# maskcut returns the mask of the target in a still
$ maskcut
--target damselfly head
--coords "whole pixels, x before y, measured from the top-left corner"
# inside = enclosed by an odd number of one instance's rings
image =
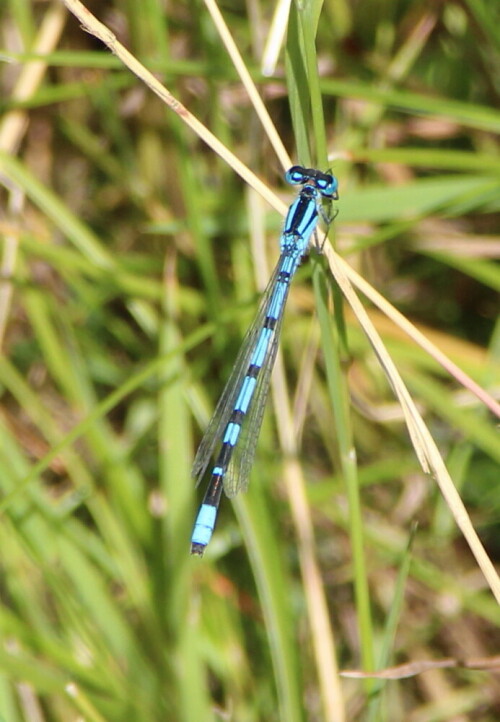
[[[330,198],[334,199],[338,198],[338,180],[332,173],[324,173],[315,169],[308,169],[298,165],[290,168],[285,174],[285,180],[292,185],[312,185],[326,198]]]

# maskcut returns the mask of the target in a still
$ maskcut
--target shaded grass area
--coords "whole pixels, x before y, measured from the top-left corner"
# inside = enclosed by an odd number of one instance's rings
[[[379,720],[497,720],[500,710],[498,671],[488,665],[498,650],[498,607],[434,482],[420,471],[398,404],[359,326],[316,256],[299,271],[287,309],[282,338],[288,392],[276,392],[261,433],[250,491],[232,506],[225,500],[214,538],[203,561],[189,558],[189,537],[199,494],[189,480],[193,453],[230,371],[269,267],[276,260],[281,217],[253,196],[249,189],[61,6],[12,0],[0,14],[4,66],[0,136],[3,194],[0,387],[1,586],[0,717],[6,720]],[[340,182],[340,200],[334,226],[337,251],[485,389],[498,399],[500,339],[498,323],[499,237],[498,87],[500,20],[493,2],[431,4],[393,1],[380,4],[314,3],[291,15],[287,49],[282,48],[274,77],[261,76],[259,63],[274,6],[234,4],[220,8],[293,161],[332,167]],[[166,10],[159,1],[91,7],[116,35],[220,139],[289,204],[293,194],[280,182],[281,170],[203,4],[177,3]],[[500,443],[493,414],[373,308],[372,319],[422,412],[492,560],[498,561]],[[314,529],[312,547],[320,591],[312,594],[304,570],[307,540],[297,520],[291,484],[304,482]],[[342,670],[396,667],[390,681],[342,677],[331,703],[334,670],[328,666],[330,645]],[[454,659],[455,668],[405,671],[397,665]],[[283,450],[283,427],[291,417],[299,464]],[[317,604],[326,599],[329,626],[318,630]],[[33,64],[43,53],[45,69]]]

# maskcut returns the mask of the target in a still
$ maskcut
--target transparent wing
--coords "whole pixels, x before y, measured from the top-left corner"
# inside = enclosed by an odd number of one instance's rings
[[[239,439],[234,451],[223,481],[225,494],[231,498],[239,492],[247,489],[263,418],[265,407],[270,386],[270,379],[278,348],[284,311],[290,285],[288,284],[276,325],[262,366],[259,374],[256,386],[249,409],[243,421]]]
[[[213,456],[216,445],[220,442],[224,430],[233,411],[242,382],[245,375],[266,315],[270,297],[275,286],[282,263],[281,256],[263,294],[257,314],[244,338],[232,371],[220,398],[211,420],[206,430],[196,454],[192,468],[192,475],[198,485],[202,479]],[[275,333],[270,346],[272,346],[277,333]],[[262,368],[259,379],[264,375]]]

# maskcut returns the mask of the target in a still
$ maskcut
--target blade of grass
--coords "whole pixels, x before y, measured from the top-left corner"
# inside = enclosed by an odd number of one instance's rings
[[[492,108],[451,99],[444,97],[432,97],[417,93],[398,90],[385,90],[361,83],[328,78],[321,81],[321,90],[324,94],[352,99],[359,99],[382,104],[389,108],[403,112],[410,112],[420,115],[444,118],[448,121],[452,120],[463,126],[496,133],[500,133],[500,112]]]
[[[161,378],[166,380],[159,397],[159,421],[158,428],[160,455],[160,487],[169,508],[163,522],[163,553],[159,561],[160,573],[155,576],[157,600],[163,600],[168,611],[167,620],[172,655],[183,662],[182,666],[174,665],[175,685],[179,694],[180,715],[185,721],[210,718],[210,701],[204,677],[196,636],[192,628],[190,599],[192,592],[190,584],[191,570],[191,561],[188,554],[192,512],[193,486],[189,483],[190,473],[190,458],[192,445],[189,416],[183,383],[171,383],[172,378],[182,379],[185,375],[185,360],[182,354],[168,354],[169,350],[177,348],[181,345],[181,335],[178,328],[179,306],[179,290],[177,286],[175,250],[167,254],[164,275],[164,319],[160,333],[160,351],[162,356],[169,359],[161,368]],[[192,694],[195,680],[199,683],[196,694]],[[184,665],[189,665],[189,675]]]
[[[298,539],[299,558],[308,607],[309,621],[313,636],[314,651],[325,719],[343,721],[345,714],[335,655],[335,640],[332,627],[330,623],[316,555],[313,526],[306,496],[303,476],[296,460],[297,448],[283,369],[278,358],[278,372],[275,376],[274,397],[280,420],[279,432],[282,448],[290,459],[285,468],[285,477]],[[314,34],[313,28],[308,29],[307,19],[301,19],[302,8],[293,5],[290,15],[287,45],[287,80],[291,113],[299,159],[306,164],[310,164],[311,155],[309,147],[309,122],[312,99],[310,93],[308,73],[316,77]],[[323,123],[321,102],[315,113],[316,123]],[[325,143],[320,132],[319,148]],[[313,8],[309,20],[315,17]]]
[[[316,160],[316,166],[326,170],[327,162],[327,150],[322,96],[320,88],[315,40],[323,0],[314,0],[297,7],[297,15],[300,28],[301,46],[303,50],[303,58],[307,80],[307,89],[310,112],[312,123],[312,134],[315,144],[315,151],[312,155]],[[304,123],[307,124],[307,115],[304,119]]]
[[[287,592],[290,588],[291,580],[285,578],[282,554],[277,553],[280,548],[276,543],[276,530],[272,528],[269,512],[258,483],[252,485],[251,492],[245,497],[237,497],[232,501],[244,533],[245,543],[252,565],[260,597],[271,648],[271,653],[280,704],[280,719],[298,722],[304,719],[300,692],[301,686],[298,675],[294,636],[295,638],[294,619]]]
[[[395,585],[393,597],[388,617],[385,624],[380,652],[376,669],[383,669],[389,666],[392,656],[392,652],[398,623],[400,619],[404,602],[405,589],[409,574],[411,561],[411,549],[417,526],[413,525],[404,554],[402,558]],[[374,685],[373,697],[369,703],[367,713],[367,722],[384,722],[385,713],[380,710],[381,704],[381,698],[386,682],[382,681]]]
[[[338,680],[338,671],[336,666],[334,633],[329,620],[328,608],[317,562],[313,526],[306,495],[304,474],[297,460],[298,452],[282,356],[278,353],[274,369],[272,387],[273,401],[277,417],[281,420],[277,428],[281,448],[284,453],[284,480],[292,514],[297,540],[297,548],[299,556],[303,587],[308,611],[308,621],[312,635],[312,643],[320,685],[325,718],[340,722],[344,719],[342,693]],[[261,247],[264,235],[252,226],[252,245],[253,257],[257,259],[255,270],[258,286],[263,288],[269,275],[269,271],[266,267],[266,251]],[[255,220],[259,215],[253,208],[251,217]]]
[[[324,273],[320,263],[315,262],[313,272],[313,280],[315,287],[316,308],[321,331],[321,339],[327,375],[328,388],[335,421],[336,441],[338,445],[343,479],[347,489],[350,519],[350,533],[354,567],[354,580],[363,666],[365,672],[374,669],[373,637],[367,569],[364,552],[364,538],[356,460],[349,406],[349,399],[345,376],[342,372],[340,364],[340,343],[336,337],[328,306],[328,295]],[[370,682],[368,689],[374,687]]]

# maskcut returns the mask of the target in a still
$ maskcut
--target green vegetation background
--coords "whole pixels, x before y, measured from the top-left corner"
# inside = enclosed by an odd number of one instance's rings
[[[328,677],[311,639],[316,618],[301,573],[302,548],[292,524],[273,407],[264,420],[250,490],[234,507],[225,499],[216,533],[203,560],[189,558],[189,536],[200,494],[189,479],[193,454],[230,370],[258,299],[250,235],[265,237],[269,267],[276,259],[281,217],[253,197],[243,183],[58,3],[7,0],[0,7],[3,73],[0,135],[3,182],[0,388],[2,395],[0,443],[0,719],[10,722],[33,720],[252,721],[379,720],[497,720],[500,715],[499,674],[485,662],[498,652],[498,607],[432,480],[421,474],[400,411],[355,318],[347,311],[339,358],[350,393],[349,423],[356,448],[361,507],[358,515],[347,500],[327,373],[331,350],[323,321],[319,335],[310,263],[299,271],[285,316],[282,344],[309,509],[314,521],[314,551],[331,626],[323,632],[341,669],[382,668],[418,661],[451,659],[459,666],[396,677],[385,683],[342,677],[334,710],[328,706]],[[498,396],[500,343],[498,318],[500,169],[499,150],[500,5],[486,0],[352,2],[334,0],[292,7],[292,23],[306,11],[320,12],[316,44],[328,160],[341,185],[334,235],[339,252],[483,387]],[[288,203],[293,196],[202,2],[92,2],[89,7],[182,102]],[[493,416],[379,313],[371,316],[422,410],[493,562],[499,556],[500,444]],[[275,3],[228,1],[220,8],[291,157],[298,160],[291,120],[284,49],[273,77],[263,77],[259,64]],[[41,82],[29,95],[16,94],[21,73],[34,74],[34,43],[48,26],[55,34]],[[363,565],[353,565],[353,540],[361,540]],[[296,57],[290,32],[287,58]]]

